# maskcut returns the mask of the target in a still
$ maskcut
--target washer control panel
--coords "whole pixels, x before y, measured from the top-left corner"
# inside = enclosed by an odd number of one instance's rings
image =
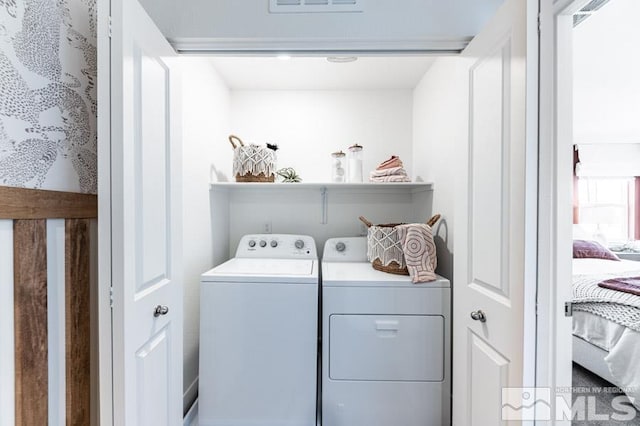
[[[242,237],[238,246],[235,257],[249,258],[273,258],[296,259],[317,259],[317,254],[316,245],[313,237],[303,235],[281,234],[250,234]]]

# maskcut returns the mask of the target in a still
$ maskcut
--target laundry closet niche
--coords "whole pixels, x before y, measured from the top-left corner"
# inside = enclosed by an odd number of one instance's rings
[[[360,57],[352,62],[332,62],[325,57],[296,57],[285,59],[270,57],[182,57],[185,174],[195,173],[196,162],[201,174],[205,168],[209,173],[214,265],[232,256],[241,236],[248,233],[285,233],[308,234],[315,238],[320,250],[327,238],[338,236],[357,236],[366,232],[358,218],[361,214],[375,222],[406,222],[425,221],[433,214],[432,199],[434,184],[418,172],[414,151],[414,92],[436,58],[426,56]],[[277,144],[277,168],[293,167],[302,179],[302,183],[251,184],[236,183],[232,171],[233,149],[228,139],[230,133],[239,136],[246,144]],[[346,153],[349,146],[356,143],[363,146],[363,184],[331,184],[331,153],[340,150]],[[368,184],[369,172],[392,155],[400,156],[412,184]],[[184,185],[187,192],[195,190]]]

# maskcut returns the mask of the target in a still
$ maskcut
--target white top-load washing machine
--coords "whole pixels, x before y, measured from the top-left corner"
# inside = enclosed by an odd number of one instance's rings
[[[199,402],[199,426],[316,426],[318,289],[319,277],[316,245],[312,237],[296,235],[268,234],[243,236],[234,258],[203,274],[201,278]]]
[[[367,248],[366,238],[331,238],[325,244],[322,262],[322,426],[388,426],[392,425],[413,426],[438,426],[450,424],[450,344],[450,320],[451,298],[449,281],[440,277],[434,282],[413,284],[408,276],[394,275],[374,270],[366,258]]]

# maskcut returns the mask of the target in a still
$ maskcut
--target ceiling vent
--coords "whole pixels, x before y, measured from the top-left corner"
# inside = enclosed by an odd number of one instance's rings
[[[348,12],[364,12],[364,0],[269,0],[269,9],[270,13],[325,13]]]

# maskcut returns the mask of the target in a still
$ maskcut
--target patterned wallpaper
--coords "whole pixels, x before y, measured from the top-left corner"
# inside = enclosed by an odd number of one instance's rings
[[[90,193],[97,193],[96,77],[96,0],[0,0],[0,185]]]

